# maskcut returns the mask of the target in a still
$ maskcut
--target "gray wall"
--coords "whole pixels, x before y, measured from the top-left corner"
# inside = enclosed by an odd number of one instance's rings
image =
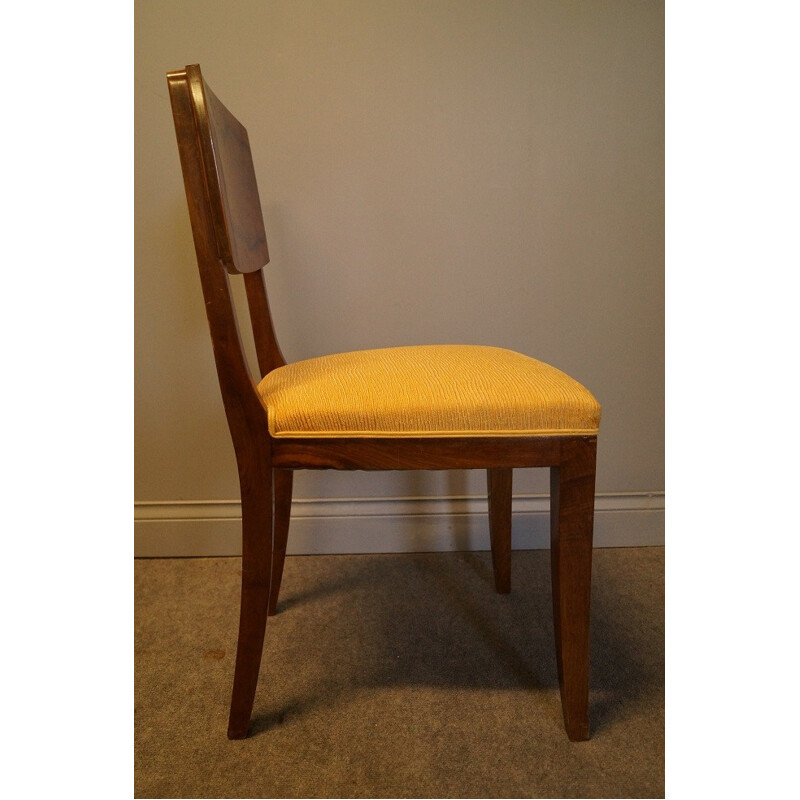
[[[165,82],[165,72],[198,61],[211,87],[248,128],[257,169],[272,260],[267,277],[278,335],[289,361],[344,350],[405,344],[459,342],[506,346],[552,363],[590,387],[603,405],[597,490],[607,504],[629,511],[614,543],[639,543],[635,519],[663,504],[663,189],[663,3],[640,0],[473,0],[443,1],[139,0],[136,15],[136,482],[138,553],[225,552],[234,540],[238,483],[210,350]],[[299,474],[295,494],[312,516],[340,498],[445,498],[483,494],[484,475],[473,473],[330,473]],[[533,502],[548,487],[544,471],[518,471],[514,493]],[[362,513],[350,502],[345,517]]]

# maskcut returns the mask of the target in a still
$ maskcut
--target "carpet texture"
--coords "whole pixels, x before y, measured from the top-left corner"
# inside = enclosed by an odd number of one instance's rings
[[[590,716],[592,739],[571,744],[563,730],[554,655],[548,551],[515,551],[512,555],[512,594],[495,594],[489,553],[469,553],[287,557],[278,614],[269,620],[250,739],[232,742],[225,738],[236,641],[240,560],[235,558],[138,560],[136,566],[135,794],[136,798],[663,798],[664,794],[664,548],[596,549],[593,570]]]

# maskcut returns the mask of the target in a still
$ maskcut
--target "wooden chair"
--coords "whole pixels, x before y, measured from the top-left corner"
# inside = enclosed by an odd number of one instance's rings
[[[588,683],[589,618],[596,447],[600,408],[590,392],[560,371],[526,356],[493,347],[447,346],[394,348],[333,355],[287,365],[275,338],[262,270],[270,260],[247,132],[204,83],[198,64],[167,74],[167,78],[194,240],[223,402],[238,463],[242,510],[242,578],[240,624],[228,733],[229,738],[246,738],[256,690],[267,617],[275,611],[282,574],[290,516],[293,469],[396,470],[487,469],[489,516],[495,587],[502,594],[510,591],[512,468],[549,467],[551,478],[551,560],[554,621],[559,683],[566,731],[572,741],[589,738]],[[254,382],[242,348],[228,276],[243,274],[261,378]]]

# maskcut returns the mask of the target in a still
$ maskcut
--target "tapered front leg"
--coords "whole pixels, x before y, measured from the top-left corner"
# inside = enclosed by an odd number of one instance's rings
[[[270,616],[275,614],[281,583],[285,559],[290,521],[293,479],[293,472],[289,470],[277,469],[274,473],[275,501],[273,551],[272,574],[268,612]]]
[[[272,563],[273,501],[273,476],[271,467],[259,465],[246,482],[242,479],[242,526],[243,540],[241,605],[238,643],[228,731],[228,739],[246,738],[258,680],[268,609]]]
[[[596,451],[596,438],[588,437],[571,440],[563,446],[563,459],[560,466],[551,468],[551,560],[554,622],[559,680],[564,720],[568,737],[574,741],[589,739],[588,699],[590,598]]]
[[[509,468],[494,468],[487,470],[489,521],[494,576],[496,591],[503,594],[510,593],[511,528],[512,530],[512,478],[513,470]]]

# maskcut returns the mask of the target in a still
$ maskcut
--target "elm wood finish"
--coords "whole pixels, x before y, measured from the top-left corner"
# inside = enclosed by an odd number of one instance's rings
[[[269,255],[247,132],[204,83],[198,64],[167,74],[168,84],[193,236],[221,393],[237,461],[242,503],[242,584],[239,635],[228,731],[229,739],[246,738],[255,697],[267,618],[276,609],[284,561],[291,509],[292,469],[404,470],[409,469],[487,469],[491,536],[496,591],[510,591],[511,492],[513,467],[549,467],[551,471],[551,536],[555,641],[564,723],[570,740],[588,739],[588,642],[596,436],[546,436],[284,439],[270,436],[266,413],[248,368],[232,299],[228,274],[243,274],[261,377],[285,363],[274,332],[263,274]]]

